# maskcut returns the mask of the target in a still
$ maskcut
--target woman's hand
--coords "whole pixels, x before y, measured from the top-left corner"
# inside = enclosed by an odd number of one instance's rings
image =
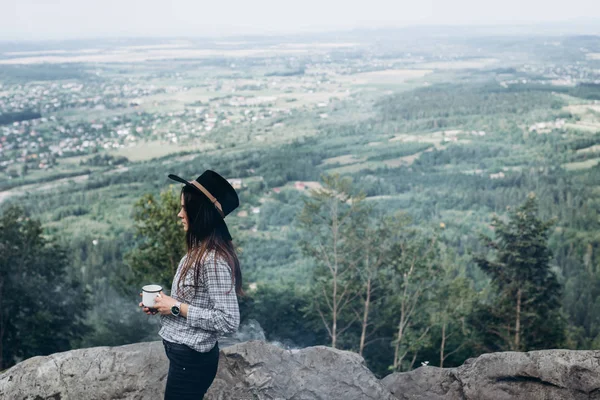
[[[153,308],[152,309],[144,306],[142,301],[141,303],[140,301],[139,305],[147,315],[154,315],[158,312]],[[139,295],[143,297],[143,293],[139,293],[141,294]]]
[[[155,303],[153,308],[157,310],[161,315],[171,315],[171,307],[177,303],[177,301],[171,297],[166,295],[161,291],[155,299]]]

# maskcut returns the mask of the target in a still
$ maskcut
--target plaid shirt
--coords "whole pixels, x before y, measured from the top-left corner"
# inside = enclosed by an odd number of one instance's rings
[[[238,328],[240,319],[238,303],[230,267],[222,257],[218,257],[215,270],[215,251],[209,251],[204,258],[198,286],[194,287],[193,276],[193,268],[190,269],[178,292],[177,285],[186,255],[181,260],[172,283],[171,297],[183,303],[189,304],[187,317],[170,315],[160,315],[161,327],[159,334],[163,339],[172,342],[186,345],[199,352],[206,352],[212,349],[219,336],[235,332]]]

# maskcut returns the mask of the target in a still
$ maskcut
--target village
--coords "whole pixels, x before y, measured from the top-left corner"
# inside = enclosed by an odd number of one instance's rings
[[[202,92],[208,92],[210,98],[177,104],[179,95],[199,89],[190,86],[157,88],[142,81],[115,86],[99,86],[95,84],[73,84],[39,83],[11,86],[4,84],[0,93],[0,113],[5,115],[16,114],[25,110],[40,110],[41,117],[17,121],[0,126],[0,169],[11,179],[35,169],[48,170],[56,166],[62,159],[87,155],[135,146],[139,141],[154,141],[166,144],[183,146],[199,140],[206,141],[205,136],[215,129],[230,127],[241,124],[250,125],[272,120],[269,125],[282,126],[281,120],[291,113],[296,106],[323,107],[328,101],[297,102],[288,86],[277,87],[276,83],[284,78],[264,78],[265,86],[272,82],[269,96],[251,94],[253,90],[262,90],[261,84],[250,88],[246,84],[240,91],[234,84],[224,90],[220,79],[214,79],[211,84],[202,88]],[[302,77],[303,87],[295,88],[294,96],[304,93],[311,94],[318,90],[311,82],[318,78]],[[285,93],[282,100],[277,96],[278,92]],[[283,108],[274,103],[284,101]],[[208,97],[197,93],[200,98]]]
[[[116,70],[110,63],[91,68],[85,79],[51,80],[38,80],[27,82],[0,81],[0,149],[0,181],[25,177],[33,171],[54,171],[65,161],[81,165],[94,163],[98,154],[106,154],[104,161],[108,166],[154,158],[191,149],[219,148],[224,134],[240,127],[249,140],[264,141],[266,133],[276,137],[286,125],[286,121],[298,111],[316,111],[317,118],[327,119],[332,102],[351,96],[369,84],[382,86],[426,76],[439,68],[454,68],[454,64],[463,62],[454,56],[407,54],[393,60],[371,56],[347,58],[322,54],[304,59],[289,56],[271,58],[264,62],[272,72],[265,72],[265,66],[255,67],[256,62],[246,60],[251,67],[241,65],[244,61],[232,62],[218,69],[184,69],[180,72],[153,71],[151,66],[143,73],[122,74],[126,67]],[[590,65],[578,62],[567,64],[526,64],[498,71],[497,80],[501,86],[536,84],[573,87],[582,82],[600,82],[600,73]],[[549,124],[540,123],[529,127],[529,131],[545,132],[565,126],[563,121]],[[459,140],[451,129],[443,140],[450,142]],[[471,132],[477,136],[486,132]]]

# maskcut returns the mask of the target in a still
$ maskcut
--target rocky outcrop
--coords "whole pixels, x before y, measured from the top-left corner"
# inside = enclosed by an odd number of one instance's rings
[[[117,347],[98,347],[74,350],[41,357],[34,357],[22,362],[0,375],[0,400],[67,400],[100,399],[162,399],[168,368],[168,362],[161,342],[147,342]]]
[[[355,353],[333,349],[325,346],[318,346],[297,350],[285,350],[261,341],[254,340],[221,349],[218,374],[204,399],[210,400],[223,399],[291,399],[298,400],[321,399],[369,399],[396,400],[367,368],[362,358]],[[0,375],[0,399],[14,400],[45,399],[60,400],[125,399],[162,400],[165,386],[168,364],[161,342],[148,342],[116,347],[99,347],[72,351],[28,359]]]
[[[408,373],[395,373],[387,376],[381,381],[398,399],[425,400],[447,399],[452,400],[515,400],[519,399],[536,400],[548,399],[557,400],[600,399],[600,351],[543,350],[525,353],[511,352],[485,354],[475,359],[470,359],[458,368],[446,369],[431,367],[422,367]]]
[[[413,371],[404,373],[394,373],[384,377],[381,381],[397,399],[426,400],[459,399],[465,399],[462,395],[462,383],[458,381],[454,373],[456,370],[433,367],[421,367]]]
[[[211,400],[285,400],[341,399],[348,400],[378,399],[387,400],[461,400],[548,399],[557,400],[600,399],[600,351],[545,350],[526,353],[511,352],[487,354],[469,360],[457,368],[422,367],[408,373],[395,373],[378,380],[366,367],[362,358],[358,354],[322,346],[309,347],[301,350],[286,350],[259,340],[253,340],[221,348],[218,374],[204,399]],[[167,377],[168,363],[161,342],[149,342],[116,347],[100,347],[76,350],[28,359],[0,375],[0,400],[92,400],[125,399],[162,400]]]
[[[206,397],[210,399],[228,400],[233,399],[288,399],[301,400],[324,399],[359,399],[396,400],[367,368],[362,357],[355,353],[324,346],[317,346],[296,350],[284,350],[278,347],[254,340],[248,345],[241,344],[232,346],[223,350],[227,357],[221,357],[217,376]]]

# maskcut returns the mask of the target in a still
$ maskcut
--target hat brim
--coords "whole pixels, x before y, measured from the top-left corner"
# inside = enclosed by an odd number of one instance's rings
[[[168,177],[169,178],[176,181],[180,182],[193,187],[195,188],[195,186],[193,185],[188,181],[180,177],[173,174],[169,174]]]
[[[206,197],[206,195],[194,185],[190,182],[180,177],[173,174],[169,174],[168,177],[171,179],[184,184],[187,186],[191,187],[193,189],[198,193],[205,197]]]

